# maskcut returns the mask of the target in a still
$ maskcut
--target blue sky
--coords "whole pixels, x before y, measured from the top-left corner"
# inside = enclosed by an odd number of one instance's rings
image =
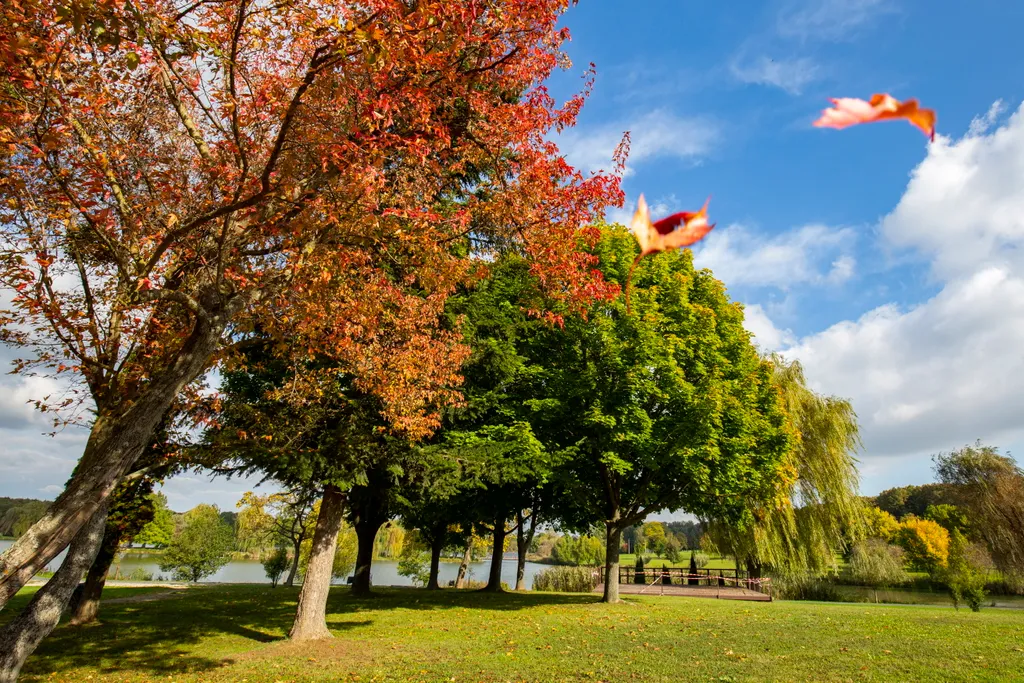
[[[640,193],[663,211],[698,208],[709,193],[716,232],[695,249],[698,264],[709,266],[726,282],[733,297],[749,305],[750,326],[763,346],[802,360],[816,390],[851,398],[861,418],[865,447],[861,453],[864,493],[932,479],[930,455],[981,439],[1012,451],[1024,443],[1024,392],[1006,384],[1005,374],[1021,366],[1021,318],[1003,306],[1020,282],[1024,219],[1004,218],[1024,191],[1024,172],[999,149],[1020,150],[1021,135],[1010,116],[1024,99],[1024,53],[1017,48],[1024,4],[984,0],[970,3],[885,0],[782,0],[777,2],[641,1],[584,0],[565,16],[573,38],[567,50],[575,67],[551,80],[552,91],[563,99],[580,87],[580,76],[590,62],[597,64],[597,83],[577,126],[559,139],[569,159],[586,168],[605,167],[622,130],[630,130],[633,141],[625,211],[610,211],[609,219],[625,220]],[[831,97],[865,97],[886,91],[901,99],[915,97],[938,112],[939,141],[930,148],[925,136],[904,122],[886,122],[837,131],[810,126]],[[992,191],[992,215],[957,216],[966,200],[976,201]],[[972,229],[992,243],[969,258],[958,258]],[[937,178],[932,184],[909,184],[914,171]],[[945,186],[947,196],[929,197],[929,187]],[[989,180],[959,182],[972,174]]]
[[[1024,3],[992,0],[922,2],[907,0],[780,0],[776,2],[689,0],[583,0],[564,17],[574,39],[566,48],[575,65],[549,82],[553,94],[564,99],[580,88],[587,64],[596,63],[597,83],[576,127],[558,138],[566,157],[586,169],[606,167],[624,130],[632,131],[626,208],[609,213],[609,220],[625,220],[641,191],[658,212],[698,208],[708,194],[716,230],[694,250],[698,264],[712,269],[747,307],[748,326],[761,346],[801,360],[815,389],[851,399],[863,430],[862,493],[931,480],[930,455],[981,439],[1016,453],[1024,452],[1024,283],[1024,117],[1016,113],[1024,97],[1024,52],[1018,48]],[[51,388],[41,378],[1,378],[0,390],[0,495],[51,497],[59,491],[82,449],[83,434],[64,433],[52,441],[40,435],[46,424],[25,402]],[[938,111],[938,136],[934,144],[905,122],[884,122],[835,131],[810,126],[832,96],[869,97],[874,91],[915,98]],[[188,475],[164,485],[174,510],[209,501],[228,509],[252,483]]]

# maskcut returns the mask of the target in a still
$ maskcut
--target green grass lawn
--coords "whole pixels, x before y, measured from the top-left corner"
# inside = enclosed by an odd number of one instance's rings
[[[24,681],[304,682],[308,681],[598,681],[931,680],[1019,680],[1024,678],[1024,611],[986,610],[978,614],[949,608],[785,602],[755,603],[707,599],[640,597],[616,606],[601,605],[594,596],[529,593],[491,596],[469,591],[380,590],[375,598],[353,600],[344,586],[331,590],[328,622],[336,638],[320,643],[293,644],[284,639],[294,612],[297,590],[262,586],[192,587],[175,599],[109,605],[101,611],[102,623],[84,628],[59,627],[24,668]]]

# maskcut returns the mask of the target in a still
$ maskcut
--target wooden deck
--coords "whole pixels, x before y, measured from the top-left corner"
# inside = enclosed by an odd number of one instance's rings
[[[631,583],[620,583],[619,588],[620,595],[634,595],[638,594],[660,596],[696,597],[756,601],[772,601],[771,596],[761,592],[733,586],[722,587],[716,586],[666,585],[661,582],[647,585]],[[603,593],[604,587],[603,583],[594,588],[596,593]]]

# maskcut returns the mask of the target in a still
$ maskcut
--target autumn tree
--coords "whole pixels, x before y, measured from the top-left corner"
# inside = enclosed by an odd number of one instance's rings
[[[0,43],[6,86],[0,94],[0,284],[14,295],[10,310],[2,314],[3,340],[24,350],[18,371],[44,369],[69,378],[88,410],[89,440],[74,478],[41,519],[0,558],[0,606],[59,553],[98,511],[144,448],[175,398],[212,366],[226,339],[246,329],[245,319],[297,331],[313,346],[345,363],[364,391],[380,396],[387,418],[414,432],[432,426],[420,413],[424,397],[431,397],[447,346],[431,343],[433,326],[447,294],[468,272],[468,254],[447,247],[470,233],[482,244],[517,242],[552,289],[568,296],[590,291],[586,260],[574,251],[581,228],[610,202],[621,201],[617,178],[603,174],[585,177],[568,166],[546,134],[574,123],[585,93],[558,107],[541,82],[567,60],[559,49],[569,33],[557,23],[569,0],[478,3],[390,0],[261,4],[243,0],[185,5],[138,0],[99,4],[99,18],[50,0],[5,4]],[[376,332],[390,320],[400,320],[417,342],[396,346]],[[408,275],[393,280],[384,264],[402,263]]]

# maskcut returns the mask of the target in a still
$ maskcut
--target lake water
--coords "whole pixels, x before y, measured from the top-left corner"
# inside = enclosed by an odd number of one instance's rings
[[[259,561],[236,560],[230,562],[216,573],[201,582],[248,583],[270,583]],[[161,572],[158,565],[159,560],[151,554],[127,552],[123,555],[119,564],[120,577],[127,579],[137,569],[152,573],[154,578],[171,579],[170,574]],[[370,579],[375,586],[412,586],[411,580],[398,574],[398,562],[389,560],[373,560]],[[513,554],[503,559],[502,578],[511,587],[515,586],[516,560]],[[439,581],[443,585],[457,577],[459,562],[442,562],[439,571]],[[473,562],[469,566],[469,578],[479,581],[485,581],[488,575],[490,562]],[[527,562],[525,566],[525,581],[528,588],[532,587],[534,576],[549,565]],[[47,568],[52,571],[58,568],[66,553],[62,553],[50,562]],[[11,546],[13,542],[0,540],[0,552]],[[335,579],[334,584],[344,584],[346,579]],[[111,572],[119,570],[116,560]]]

